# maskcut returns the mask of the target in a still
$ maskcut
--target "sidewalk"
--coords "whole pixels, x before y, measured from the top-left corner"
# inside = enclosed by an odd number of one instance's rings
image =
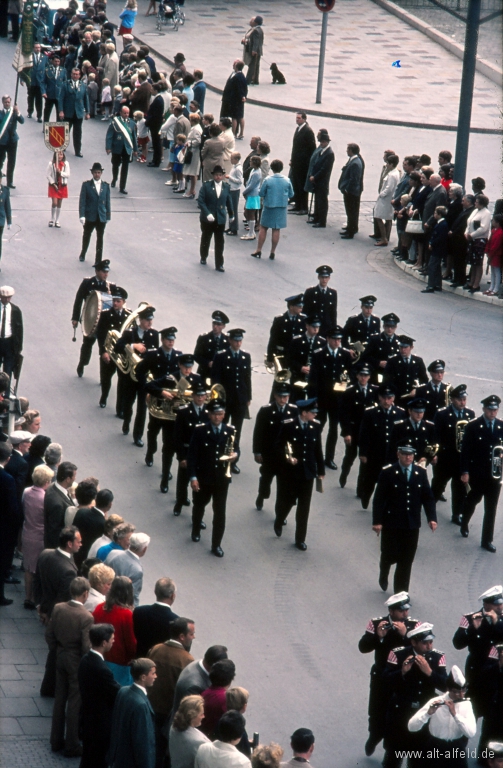
[[[252,14],[263,15],[265,40],[261,74],[261,86],[250,88],[249,98],[268,104],[325,113],[390,121],[407,121],[419,125],[456,126],[457,120],[462,62],[439,45],[368,0],[340,0],[329,15],[328,33],[322,105],[315,105],[316,83],[322,14],[302,0],[261,0],[253,7],[245,0],[238,0],[218,5],[212,0],[188,1],[185,6],[186,22],[176,33],[166,27],[159,33],[155,27],[155,17],[144,17],[147,3],[143,0],[133,33],[154,50],[171,61],[178,50],[184,52],[188,69],[202,68],[208,85],[222,89],[232,69],[232,62],[242,55],[241,40]],[[477,72],[471,125],[480,129],[501,130],[501,89]],[[275,61],[286,78],[288,84],[272,86],[268,68]],[[123,7],[121,0],[109,0],[108,7],[109,20],[116,22]],[[402,68],[391,67],[398,58]]]

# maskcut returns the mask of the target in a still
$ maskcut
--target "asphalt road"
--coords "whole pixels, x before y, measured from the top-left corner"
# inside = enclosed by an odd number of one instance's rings
[[[258,513],[254,507],[258,474],[251,452],[252,421],[245,425],[242,443],[241,475],[230,486],[223,561],[210,556],[208,530],[198,545],[190,542],[190,511],[172,516],[173,494],[159,494],[159,453],[151,470],[144,465],[144,452],[122,435],[112,407],[100,411],[97,352],[82,379],[77,378],[78,344],[73,344],[70,316],[74,294],[82,278],[92,273],[90,256],[85,266],[78,263],[81,232],[77,211],[78,192],[95,159],[109,167],[104,148],[105,125],[96,120],[84,125],[83,160],[70,155],[70,199],[63,204],[62,230],[50,229],[45,169],[50,158],[36,121],[21,126],[12,230],[4,234],[1,282],[13,285],[25,319],[25,361],[20,390],[42,414],[42,433],[63,444],[65,458],[78,464],[80,478],[93,474],[117,496],[113,509],[151,535],[152,543],[144,560],[145,576],[142,602],[151,602],[155,579],[169,574],[178,583],[177,612],[196,620],[195,656],[199,658],[210,644],[225,643],[238,668],[236,683],[249,689],[248,732],[258,731],[262,741],[278,741],[287,749],[291,732],[299,726],[312,727],[316,736],[315,766],[377,765],[382,756],[379,748],[372,759],[363,756],[370,657],[361,657],[356,646],[369,618],[381,614],[386,596],[377,585],[378,541],[371,530],[370,513],[361,511],[355,496],[355,471],[342,491],[336,472],[328,471],[324,494],[313,497],[306,554],[294,549],[291,522],[279,541],[274,535],[271,501]],[[377,262],[367,237],[382,148],[392,143],[400,156],[412,150],[435,152],[453,143],[452,136],[340,123],[328,126],[334,140],[337,168],[344,163],[343,148],[350,137],[359,141],[368,159],[366,204],[358,238],[345,244],[336,235],[343,220],[339,198],[334,194],[328,230],[313,232],[296,216],[282,237],[276,262],[251,260],[249,243],[226,242],[226,275],[199,266],[197,211],[193,201],[174,199],[163,174],[135,163],[131,168],[128,198],[112,193],[112,219],[105,234],[105,255],[113,262],[110,278],[129,290],[131,308],[145,298],[157,307],[155,327],[178,326],[177,347],[191,352],[198,334],[210,329],[210,312],[218,307],[247,332],[244,345],[254,362],[252,417],[268,398],[271,381],[262,364],[270,321],[285,308],[283,298],[312,284],[315,267],[326,262],[335,268],[332,285],[338,289],[341,321],[357,310],[359,296],[372,292],[378,297],[377,314],[393,310],[402,318],[401,329],[417,339],[416,352],[428,361],[440,356],[447,362],[447,381],[469,384],[469,405],[480,413],[479,399],[492,392],[502,395],[501,313],[494,307],[453,296],[422,296],[421,285],[390,265]],[[495,539],[498,556],[479,549],[481,510],[477,512],[467,541],[449,521],[449,504],[439,504],[439,528],[435,534],[423,526],[411,584],[412,616],[435,623],[436,647],[446,652],[448,665],[464,663],[464,654],[454,651],[450,641],[462,613],[477,607],[478,594],[501,579],[502,523],[498,518]],[[289,115],[256,108],[247,110],[248,131],[271,139],[274,154],[287,162],[294,120]],[[496,137],[475,137],[467,175],[483,175],[495,190],[499,175]],[[1,41],[2,92],[14,91],[9,61],[14,48]],[[213,95],[208,96],[208,108],[218,109]],[[339,444],[336,461],[343,459]]]

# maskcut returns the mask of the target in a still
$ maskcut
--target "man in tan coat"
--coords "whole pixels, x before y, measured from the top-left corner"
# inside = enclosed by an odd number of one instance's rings
[[[90,588],[89,582],[84,577],[76,577],[70,584],[70,601],[55,605],[46,632],[46,640],[50,650],[56,649],[57,654],[56,665],[56,689],[50,740],[52,751],[64,750],[64,756],[69,757],[81,756],[82,752],[79,740],[79,718],[81,702],[78,681],[78,669],[81,658],[90,649],[89,630],[94,623],[93,617],[84,607]]]
[[[157,676],[156,685],[148,689],[148,697],[155,714],[156,745],[156,764],[160,765],[163,762],[157,762],[166,753],[167,741],[162,732],[164,726],[170,715],[173,705],[175,689],[178,678],[185,667],[194,660],[190,652],[192,642],[195,637],[194,621],[180,616],[170,624],[170,639],[151,648],[147,656],[156,663]]]

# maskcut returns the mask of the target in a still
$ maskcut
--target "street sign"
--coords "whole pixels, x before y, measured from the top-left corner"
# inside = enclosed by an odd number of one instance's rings
[[[335,0],[315,0],[315,4],[318,9],[319,10],[323,12],[328,12],[332,10],[334,8],[335,4]]]
[[[60,151],[64,151],[67,147],[69,143],[69,122],[50,122],[44,124],[44,139],[46,147],[53,152]]]

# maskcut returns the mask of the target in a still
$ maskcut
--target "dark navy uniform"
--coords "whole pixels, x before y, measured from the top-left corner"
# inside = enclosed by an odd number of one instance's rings
[[[396,756],[395,751],[420,749],[425,746],[426,733],[422,731],[414,733],[408,731],[408,721],[417,711],[436,695],[436,689],[445,692],[447,688],[447,676],[445,656],[442,652],[434,649],[426,652],[424,656],[432,671],[430,677],[422,672],[417,664],[413,664],[407,674],[402,674],[402,666],[406,659],[417,654],[409,647],[400,647],[390,651],[382,677],[391,694],[388,706],[386,722],[385,747],[387,752],[385,759],[386,766],[390,768],[401,766],[402,758]],[[408,766],[417,764],[409,759]]]
[[[288,403],[281,409],[275,402],[260,408],[257,414],[253,435],[253,452],[255,456],[259,455],[263,458],[260,467],[260,476],[258,495],[262,500],[270,497],[272,481],[277,474],[279,458],[277,442],[282,423],[287,419],[291,419],[297,416],[297,406]]]
[[[396,648],[406,645],[410,647],[410,640],[401,634],[393,625],[393,620],[388,616],[370,619],[365,631],[358,644],[359,651],[364,654],[374,652],[374,663],[371,668],[370,675],[370,686],[368,712],[369,718],[369,736],[376,744],[384,738],[385,732],[387,708],[389,700],[389,693],[383,678],[383,674],[390,652]],[[379,624],[384,621],[392,626],[383,638],[379,637],[377,630]],[[407,618],[403,621],[408,632],[420,624],[418,620]]]
[[[115,330],[119,332],[127,317],[131,314],[130,310],[124,307],[120,310],[110,309],[103,311],[100,316],[96,332],[96,336],[98,343],[100,358],[100,372],[101,394],[100,404],[106,404],[110,390],[113,376],[117,370],[118,377],[117,384],[116,413],[120,418],[123,411],[124,383],[125,376],[117,367],[112,359],[107,363],[103,361],[102,355],[106,353],[105,342],[108,331]]]
[[[384,371],[384,382],[394,386],[397,394],[397,399],[409,393],[417,386],[415,383],[424,384],[428,383],[428,378],[425,365],[423,359],[415,355],[410,355],[410,359],[407,363],[400,353],[390,358]]]
[[[189,479],[197,478],[199,485],[199,491],[193,493],[192,536],[199,536],[206,505],[211,501],[213,506],[212,549],[220,547],[225,530],[226,516],[226,504],[228,489],[231,479],[226,476],[227,462],[219,460],[221,456],[227,455],[228,440],[232,435],[236,436],[236,428],[222,422],[219,432],[210,423],[197,425],[193,432],[189,447],[187,459]],[[239,451],[234,443],[234,449],[239,455]]]
[[[394,334],[390,336],[383,332],[383,333],[372,335],[368,340],[367,345],[361,359],[372,367],[373,370],[371,378],[372,383],[378,383],[378,376],[383,376],[385,369],[379,366],[380,362],[388,361],[390,358],[399,353],[399,343],[398,336]]]
[[[484,715],[484,688],[482,674],[491,650],[495,645],[503,642],[503,617],[500,617],[496,624],[493,624],[491,618],[485,615],[483,609],[463,615],[459,625],[453,637],[453,645],[458,650],[468,649],[469,653],[465,665],[465,674],[468,685],[468,695],[472,701],[476,718]],[[475,628],[473,618],[480,615],[484,617],[479,628]]]
[[[468,424],[464,432],[461,454],[461,473],[469,473],[469,484],[471,488],[463,504],[462,521],[462,531],[468,531],[468,525],[478,503],[484,498],[484,515],[481,542],[482,547],[492,544],[497,505],[501,489],[501,481],[492,477],[492,454],[494,446],[503,445],[503,421],[498,418],[494,419],[492,428],[487,425],[485,417],[481,416]]]
[[[465,408],[457,410],[451,405],[438,411],[434,420],[436,436],[436,441],[439,445],[438,462],[433,468],[432,491],[437,502],[445,491],[447,483],[451,480],[451,496],[452,518],[456,523],[462,512],[462,507],[466,494],[466,486],[460,481],[461,471],[460,454],[456,446],[457,422],[461,420],[471,420],[475,418],[475,414],[473,410]]]
[[[337,290],[328,287],[323,289],[318,285],[306,289],[304,293],[304,312],[307,317],[314,315],[321,319],[320,335],[324,336],[326,332],[337,325]]]
[[[137,378],[145,383],[149,373],[155,380],[169,374],[175,375],[179,370],[178,359],[183,351],[174,348],[168,351],[161,346],[156,349],[147,351],[138,365],[136,371]]]
[[[340,412],[341,436],[344,438],[351,437],[351,442],[345,446],[345,453],[341,469],[340,483],[343,488],[358,452],[358,441],[362,421],[366,409],[376,405],[378,398],[378,386],[369,384],[364,388],[357,384],[347,388],[341,397]],[[357,484],[357,496],[360,497],[360,485],[361,471],[360,471]]]
[[[322,349],[316,350],[312,356],[312,362],[309,377],[309,397],[317,397],[319,410],[319,419],[322,430],[328,419],[329,427],[325,447],[325,461],[333,461],[338,437],[338,426],[342,393],[334,392],[333,388],[334,384],[340,382],[343,373],[348,371],[353,362],[349,351],[340,347],[332,351],[325,343]]]
[[[178,409],[175,422],[174,439],[176,456],[179,463],[177,477],[175,510],[178,514],[187,500],[187,490],[189,482],[189,475],[187,466],[181,466],[182,461],[186,464],[190,442],[196,426],[208,423],[208,414],[204,405],[197,409],[194,403],[190,403],[182,406]]]
[[[228,349],[230,345],[228,335],[222,332],[218,337],[211,330],[210,332],[199,336],[197,340],[194,355],[195,360],[198,364],[198,372],[202,377],[205,383],[211,378],[211,368],[210,363],[212,363],[216,353],[222,350]]]
[[[267,349],[267,360],[272,363],[274,355],[286,357],[288,348],[294,337],[302,334],[305,330],[306,318],[305,314],[292,315],[288,311],[275,317],[272,324]]]
[[[435,416],[438,411],[446,406],[446,395],[447,385],[442,382],[439,384],[434,384],[431,380],[428,384],[422,385],[416,388],[415,398],[423,398],[426,402],[426,409],[424,418],[429,421],[434,421]]]
[[[363,509],[367,509],[381,470],[385,464],[393,426],[396,422],[402,420],[405,415],[405,410],[393,404],[388,410],[379,406],[368,408],[363,415],[358,442],[359,456],[368,458],[366,463],[362,463],[360,468],[359,487],[360,497]]]
[[[397,421],[392,428],[390,441],[388,447],[387,460],[390,464],[396,461],[398,446],[409,445],[416,449],[416,461],[425,457],[425,450],[427,445],[434,445],[436,442],[434,424],[424,419],[417,423],[412,421],[409,417],[401,421]]]
[[[290,381],[291,386],[295,386],[296,382],[308,382],[308,377],[301,372],[301,368],[312,364],[314,353],[325,346],[327,340],[318,334],[308,339],[306,332],[292,338],[286,357],[287,366],[290,370],[292,374]],[[295,393],[293,399],[303,399],[305,396],[305,388],[299,387],[291,391]]]
[[[124,389],[123,433],[128,434],[135,399],[137,399],[136,415],[133,430],[133,438],[135,442],[141,440],[144,429],[147,409],[144,386],[141,373],[138,381],[134,381],[131,376],[126,377]],[[146,352],[139,357],[144,357],[149,351],[154,350],[159,346],[159,334],[157,330],[147,329],[140,336],[141,330],[136,324],[134,327],[126,330],[116,344],[116,352],[123,352],[126,345],[143,344],[146,348]]]
[[[426,470],[413,463],[409,468],[409,479],[406,479],[401,463],[397,462],[382,469],[379,477],[373,501],[373,525],[382,525],[381,538],[380,581],[387,582],[391,565],[396,564],[394,579],[394,592],[408,591],[412,566],[417,547],[421,522],[421,508],[424,507],[428,522],[436,522],[435,502],[429,484]]]
[[[72,322],[80,322],[83,304],[91,292],[95,290],[100,292],[114,295],[117,288],[115,284],[108,281],[101,280],[95,276],[84,279],[81,283],[76,294],[72,312]],[[78,368],[83,370],[84,367],[89,364],[92,352],[92,348],[96,340],[96,335],[91,336],[85,336],[82,343]]]
[[[230,348],[218,352],[215,356],[213,365],[211,369],[211,378],[212,384],[217,383],[223,385],[226,395],[226,411],[225,422],[231,419],[236,431],[235,450],[238,450],[243,422],[245,418],[249,418],[248,405],[252,398],[251,367],[251,355],[241,349],[234,353]]]
[[[296,503],[296,522],[295,543],[299,545],[305,542],[314,480],[319,476],[325,476],[321,438],[321,426],[317,420],[302,423],[299,417],[283,421],[278,438],[278,462],[276,516],[275,526],[282,526],[292,508]],[[291,445],[293,456],[299,462],[294,466],[286,460],[287,442]]]
[[[354,343],[358,341],[362,343],[368,342],[371,336],[380,333],[380,318],[371,314],[368,318],[361,314],[351,316],[348,318],[344,327],[343,346],[347,348],[350,343]]]

